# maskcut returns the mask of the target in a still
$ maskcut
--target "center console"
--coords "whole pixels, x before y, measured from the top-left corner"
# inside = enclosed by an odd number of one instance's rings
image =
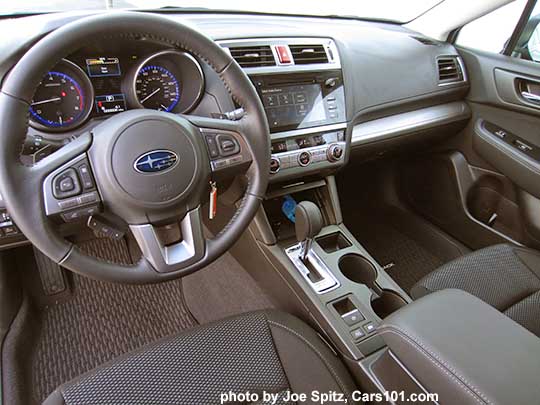
[[[272,155],[270,163],[271,182],[304,176],[309,174],[333,171],[344,164],[346,149],[346,125],[347,119],[343,78],[338,52],[333,40],[322,38],[281,38],[279,39],[251,39],[221,42],[249,76],[258,92],[267,116],[271,135]]]

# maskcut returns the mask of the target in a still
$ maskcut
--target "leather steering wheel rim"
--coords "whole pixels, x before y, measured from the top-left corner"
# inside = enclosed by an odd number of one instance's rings
[[[269,130],[263,107],[254,87],[247,76],[233,59],[211,39],[190,27],[159,15],[136,12],[115,12],[79,19],[48,34],[29,49],[5,79],[0,95],[0,137],[3,146],[0,150],[0,189],[8,210],[21,230],[35,246],[54,261],[77,273],[101,280],[128,283],[144,283],[159,282],[184,276],[209,264],[228,250],[238,239],[254,217],[265,194],[269,175],[270,143]],[[77,154],[84,153],[92,142],[92,137],[84,137],[65,146],[61,150],[33,166],[24,166],[20,160],[21,149],[28,130],[29,105],[41,78],[61,59],[87,44],[103,38],[130,38],[137,39],[142,37],[163,43],[190,53],[207,63],[218,75],[233,98],[245,111],[244,116],[233,125],[218,120],[202,119],[209,127],[224,128],[230,125],[244,137],[252,159],[246,174],[248,181],[246,192],[233,218],[215,238],[206,241],[201,259],[177,270],[164,272],[157,271],[144,255],[139,262],[132,265],[121,265],[102,261],[85,254],[74,245],[59,235],[56,225],[44,212],[43,182],[46,176]]]

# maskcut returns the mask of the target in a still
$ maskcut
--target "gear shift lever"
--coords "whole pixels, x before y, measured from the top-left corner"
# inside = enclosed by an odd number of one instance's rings
[[[295,213],[295,226],[296,238],[301,244],[300,259],[305,262],[312,245],[314,237],[321,231],[323,224],[323,220],[321,212],[318,206],[312,202],[308,201],[302,201],[296,206]]]

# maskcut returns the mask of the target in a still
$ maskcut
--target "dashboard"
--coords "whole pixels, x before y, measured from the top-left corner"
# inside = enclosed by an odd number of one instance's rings
[[[461,103],[469,87],[463,62],[453,45],[431,40],[398,25],[345,19],[179,12],[168,14],[170,18],[192,25],[213,39],[240,64],[258,92],[268,118],[272,155],[269,164],[270,182],[295,184],[310,176],[323,177],[334,173],[355,156],[367,156],[382,154],[393,145],[399,148],[408,140],[411,132],[423,133],[422,143],[427,136],[435,136],[440,125],[467,121],[469,114]],[[209,66],[186,51],[139,37],[126,36],[112,40],[90,39],[75,52],[56,63],[43,78],[30,107],[30,127],[21,158],[27,164],[35,163],[109,117],[127,110],[143,108],[218,118],[228,117],[238,111],[238,107],[216,73]],[[0,30],[11,33],[0,45],[0,78],[4,77],[30,46],[45,34],[64,24],[93,13],[58,13],[0,21]],[[0,249],[21,242],[21,236],[0,201]],[[204,135],[214,167],[233,160],[216,140]],[[459,74],[454,80],[441,80],[440,69],[452,65]]]

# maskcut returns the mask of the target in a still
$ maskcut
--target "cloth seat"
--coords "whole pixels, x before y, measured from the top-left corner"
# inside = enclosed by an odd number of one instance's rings
[[[447,263],[423,278],[411,289],[411,295],[415,299],[435,291],[450,288],[457,288],[476,296],[497,309],[533,333],[540,337],[540,252],[533,250],[505,244],[501,244],[479,250]]]
[[[281,394],[278,404],[293,403],[284,401],[288,392],[311,394],[314,389],[320,392],[333,391],[344,394],[348,403],[353,403],[351,395],[355,387],[352,379],[343,364],[316,332],[297,318],[278,311],[259,311],[227,319],[214,323],[197,327],[142,348],[135,352],[120,357],[61,386],[48,397],[44,404],[84,405],[89,404],[115,405],[152,404],[220,404],[227,394],[257,393],[259,400],[252,397],[246,400],[230,396],[230,403],[264,404],[262,392]]]

